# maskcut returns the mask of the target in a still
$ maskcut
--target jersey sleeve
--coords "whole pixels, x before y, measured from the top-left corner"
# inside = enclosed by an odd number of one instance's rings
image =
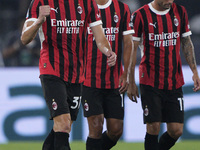
[[[90,11],[91,9],[90,13],[89,22],[89,26],[91,27],[102,24],[101,17],[98,7],[95,1],[96,0],[90,0],[91,4],[91,6]]]
[[[181,29],[182,37],[186,37],[192,34],[191,29],[190,31],[190,27],[188,17],[186,9],[182,6],[183,10],[183,15],[182,22],[181,26],[182,24]]]
[[[39,8],[41,5],[41,4],[40,0],[32,0],[30,5],[28,11],[27,10],[26,20],[33,21],[34,21],[38,18],[39,14]]]
[[[123,25],[123,35],[134,34],[133,24],[131,22],[131,15],[129,7],[127,4],[124,4],[125,9],[125,13],[123,19],[124,17],[123,22],[124,22]]]
[[[135,33],[133,35],[133,40],[138,41],[142,40],[141,39],[143,26],[142,21],[141,15],[140,15],[139,11],[135,12],[134,12],[131,17],[131,22],[133,26]]]

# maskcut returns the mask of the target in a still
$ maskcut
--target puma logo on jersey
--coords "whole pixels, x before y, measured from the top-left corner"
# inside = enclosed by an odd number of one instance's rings
[[[157,23],[156,21],[153,25],[153,23],[149,23],[149,25],[154,26],[152,27],[156,28],[156,23]]]
[[[52,8],[49,8],[52,10],[56,12],[57,14],[58,12],[58,6],[56,9]]]
[[[97,18],[100,18],[101,17],[100,14],[97,14]]]

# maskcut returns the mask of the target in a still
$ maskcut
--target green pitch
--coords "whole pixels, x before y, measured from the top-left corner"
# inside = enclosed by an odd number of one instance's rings
[[[12,143],[4,144],[0,144],[0,150],[42,150],[42,142],[10,142]],[[198,141],[182,141],[177,143],[171,150],[200,150],[200,140]],[[132,143],[118,142],[118,144],[111,150],[144,150],[144,148],[143,143]],[[85,144],[86,143],[77,141],[78,142],[74,142],[70,143],[71,147],[72,150],[85,150]]]

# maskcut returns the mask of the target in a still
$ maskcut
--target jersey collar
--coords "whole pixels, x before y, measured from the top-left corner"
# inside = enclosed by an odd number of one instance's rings
[[[103,5],[99,5],[97,4],[99,9],[105,9],[111,5],[112,1],[113,0],[108,0],[108,2],[107,3]]]
[[[165,15],[169,12],[171,8],[168,9],[164,11],[159,11],[153,8],[152,3],[149,3],[148,5],[151,10],[152,11],[156,14],[161,15]]]

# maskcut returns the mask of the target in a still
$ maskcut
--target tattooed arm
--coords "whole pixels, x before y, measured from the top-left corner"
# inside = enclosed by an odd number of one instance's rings
[[[189,65],[193,73],[193,77],[192,77],[194,82],[194,86],[193,90],[196,92],[197,91],[200,89],[200,79],[198,74],[196,62],[195,58],[194,47],[192,42],[190,36],[186,36],[188,37],[183,37],[181,41],[182,49],[182,50],[187,62]]]

